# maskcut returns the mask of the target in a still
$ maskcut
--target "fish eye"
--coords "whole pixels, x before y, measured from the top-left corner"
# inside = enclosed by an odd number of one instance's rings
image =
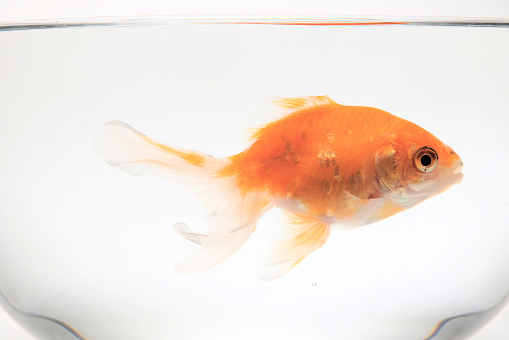
[[[438,160],[438,156],[436,152],[432,148],[428,147],[423,147],[416,152],[414,156],[414,163],[417,169],[422,172],[430,172],[436,167]]]

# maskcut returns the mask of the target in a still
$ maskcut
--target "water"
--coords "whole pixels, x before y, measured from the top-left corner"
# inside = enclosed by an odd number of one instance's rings
[[[506,175],[509,146],[507,110],[509,103],[509,33],[507,21],[413,19],[396,18],[371,20],[267,19],[171,19],[61,21],[4,25],[0,35],[0,160],[0,289],[4,308],[40,339],[281,339],[441,339],[464,338],[486,323],[505,303],[509,289]],[[271,98],[326,94],[341,104],[375,106],[421,125],[455,148],[465,162],[463,182],[438,197],[374,225],[332,234],[327,244],[284,277],[268,283],[259,282],[257,272],[263,247],[281,220],[276,208],[260,219],[257,230],[243,248],[222,265],[203,273],[184,275],[173,272],[173,264],[195,247],[172,231],[171,224],[183,221],[196,228],[205,224],[199,205],[181,184],[144,177],[131,177],[107,165],[93,153],[92,142],[102,134],[102,125],[111,118],[124,121],[158,140],[221,157],[237,153],[248,147],[247,130],[277,118]],[[374,25],[335,25],[342,22]]]

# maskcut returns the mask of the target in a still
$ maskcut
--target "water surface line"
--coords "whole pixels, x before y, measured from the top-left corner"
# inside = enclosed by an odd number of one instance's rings
[[[209,16],[176,16],[162,17],[148,16],[146,17],[104,17],[82,18],[68,18],[37,20],[31,20],[23,22],[0,22],[0,31],[36,30],[49,29],[87,28],[102,27],[131,27],[148,26],[152,27],[182,25],[263,25],[298,26],[384,26],[392,25],[405,26],[448,26],[471,27],[496,27],[509,28],[509,18],[480,18],[458,17],[430,17],[408,16],[386,16],[357,17],[350,16],[340,17],[257,17],[227,16],[223,17]]]

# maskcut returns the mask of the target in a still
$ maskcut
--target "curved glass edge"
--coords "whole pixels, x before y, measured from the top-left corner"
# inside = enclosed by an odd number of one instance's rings
[[[145,26],[192,25],[287,25],[310,26],[338,26],[361,25],[402,25],[425,26],[453,26],[476,27],[509,27],[509,18],[483,18],[461,17],[430,17],[408,16],[378,16],[363,17],[357,16],[305,17],[241,17],[225,16],[227,17],[203,16],[199,17],[187,16],[149,17],[105,17],[83,18],[70,18],[35,20],[20,22],[0,22],[0,31],[52,29],[98,27],[122,27]]]
[[[444,339],[461,338],[473,335],[475,333],[479,330],[499,313],[502,309],[509,301],[509,292],[507,292],[505,296],[497,303],[492,307],[481,311],[465,314],[453,316],[442,320],[434,326],[435,327],[429,335],[422,340],[437,340]]]
[[[33,334],[39,337],[40,336],[45,339],[53,339],[53,334],[58,334],[60,339],[79,340],[89,340],[67,323],[50,317],[26,312],[18,308],[0,291],[0,306],[19,324],[24,328]]]

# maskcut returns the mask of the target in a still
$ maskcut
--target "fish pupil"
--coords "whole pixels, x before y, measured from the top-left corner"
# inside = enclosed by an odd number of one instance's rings
[[[420,160],[422,165],[424,166],[428,166],[432,163],[432,159],[431,156],[427,155],[423,155]]]

